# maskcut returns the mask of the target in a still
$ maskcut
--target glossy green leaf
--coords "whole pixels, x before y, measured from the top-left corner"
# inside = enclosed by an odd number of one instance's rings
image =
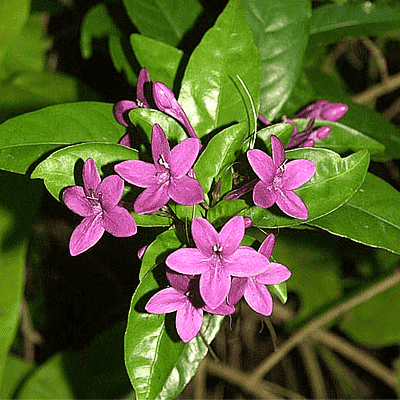
[[[207,353],[208,349],[199,334],[187,344],[183,343],[178,336],[175,329],[175,314],[168,314],[166,319],[164,315],[148,314],[143,308],[151,296],[160,288],[153,274],[166,271],[159,267],[145,277],[138,286],[132,299],[125,336],[125,359],[126,367],[136,394],[137,399],[158,399],[175,398],[183,389],[194,375],[200,362]],[[203,336],[208,344],[213,340],[220,327],[223,317],[215,315],[211,316],[205,315],[201,331]]]
[[[287,286],[286,282],[281,282],[283,283],[273,285],[269,285],[268,288],[271,292],[275,294],[283,304],[285,304],[287,300],[288,296],[287,291]]]
[[[15,399],[16,392],[21,383],[26,376],[34,367],[32,363],[25,360],[15,355],[9,354],[4,367],[3,382],[1,387],[0,396],[1,399]]]
[[[137,225],[137,226],[148,227],[157,227],[170,226],[172,223],[172,219],[154,214],[137,214],[133,212],[131,212],[131,213],[134,218]]]
[[[21,173],[27,172],[31,165],[51,151],[61,148],[67,145],[79,142],[99,142],[118,143],[126,130],[113,119],[112,104],[89,102],[80,102],[53,106],[13,118],[0,125],[0,169]]]
[[[260,62],[259,53],[253,39],[252,33],[247,23],[245,15],[240,5],[241,0],[231,0],[226,7],[212,28],[208,30],[190,57],[184,76],[179,97],[179,102],[185,111],[197,134],[200,138],[215,129],[230,125],[235,122],[249,122],[246,103],[242,97],[242,88],[235,79],[238,74],[249,92],[257,111],[258,105],[260,78]]]
[[[368,173],[360,189],[348,202],[332,213],[311,222],[311,225],[321,228],[330,232],[370,246],[382,248],[400,254],[400,213],[399,209],[400,201],[400,193],[386,182],[372,174]]]
[[[308,38],[311,15],[311,2],[307,0],[282,0],[278,1],[270,0],[247,0],[243,3],[247,19],[251,28],[261,57],[260,112],[269,120],[274,120],[285,102],[289,98],[298,78],[302,64]]]
[[[185,33],[191,28],[202,11],[201,3],[197,0],[188,0],[184,2],[177,0],[160,1],[154,0],[122,0],[123,4],[132,23],[136,26],[140,33],[150,38],[163,42],[172,46],[177,46],[181,41]]]
[[[149,72],[150,77],[152,81],[160,81],[167,85],[171,90],[174,86],[174,80],[180,62],[183,55],[182,51],[164,43],[153,39],[148,38],[142,35],[132,34],[130,37],[130,42],[136,58],[142,67],[146,67]]]
[[[10,347],[13,342],[17,329],[20,314],[21,300],[25,284],[25,276],[26,254],[30,230],[39,205],[42,191],[37,182],[32,182],[25,176],[16,175],[0,170],[0,327],[0,384],[1,384],[4,367]]]
[[[309,213],[309,221],[330,213],[348,201],[358,190],[364,180],[369,164],[369,153],[365,150],[355,153],[345,158],[341,158],[338,154],[326,149],[305,148],[288,151],[286,153],[288,159],[298,159],[303,158],[311,160],[316,163],[317,169],[313,178],[294,192],[300,196],[307,206]],[[240,214],[252,218],[254,225],[266,228],[275,228],[294,225],[304,222],[284,215],[276,206],[266,209],[255,206],[254,205]]]
[[[328,136],[322,140],[315,142],[315,147],[321,147],[329,149],[339,153],[344,153],[344,154],[361,150],[366,149],[372,154],[383,153],[385,149],[384,145],[357,130],[350,127],[340,122],[334,122],[322,120],[316,120],[312,128],[316,128],[322,126],[330,126],[332,129]],[[299,132],[305,131],[310,119],[305,118],[292,120],[296,123]]]
[[[367,1],[362,3],[358,3],[348,2],[344,4],[328,4],[317,8],[313,11],[310,32],[310,41],[323,45],[333,43],[346,37],[372,36],[398,27],[400,22],[400,8],[377,4]]]
[[[289,140],[293,133],[294,128],[292,124],[288,123],[277,123],[266,127],[259,131],[257,135],[258,139],[263,142],[263,146],[256,146],[256,148],[265,147],[268,151],[271,155],[271,146],[270,139],[271,135],[277,136],[280,140],[283,145],[285,146]]]
[[[1,63],[5,52],[10,43],[19,35],[23,27],[29,16],[30,0],[0,0],[0,63]]]
[[[176,250],[182,245],[181,241],[177,237],[175,229],[170,229],[158,235],[156,239],[148,246],[143,257],[140,271],[139,275],[139,279],[142,280],[148,273],[150,271],[159,264],[164,262],[166,258],[171,252],[171,250]]]
[[[138,152],[125,146],[116,144],[94,143],[83,143],[85,144],[72,145],[52,153],[49,157],[40,163],[31,174],[32,179],[42,178],[47,189],[57,200],[59,200],[63,189],[69,186],[73,186],[78,184],[76,180],[81,181],[81,168],[83,164],[88,158],[92,158],[96,163],[97,167],[100,172],[107,168],[108,174],[115,174],[113,167],[116,163],[131,159],[138,159]]]
[[[207,219],[215,226],[220,226],[227,222],[231,218],[236,215],[247,207],[245,200],[231,200],[233,201],[222,200],[215,205],[217,206],[212,207],[208,210]]]
[[[205,194],[209,192],[214,179],[217,181],[231,165],[237,157],[240,152],[243,148],[244,142],[247,132],[247,126],[244,122],[240,124],[237,124],[225,129],[211,138],[203,152],[202,152],[194,166],[196,177],[202,187]]]

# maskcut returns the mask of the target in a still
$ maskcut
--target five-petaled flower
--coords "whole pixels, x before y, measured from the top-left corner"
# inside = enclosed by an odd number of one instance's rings
[[[265,257],[250,247],[240,246],[245,230],[245,222],[243,217],[238,216],[230,219],[223,227],[219,233],[215,229],[206,219],[194,217],[191,228],[192,236],[197,248],[181,248],[169,255],[166,260],[167,267],[184,274],[200,275],[200,294],[206,304],[213,309],[217,308],[226,300],[231,284],[231,276],[243,277],[257,275],[266,270],[269,262]]]
[[[135,212],[140,214],[153,212],[164,206],[170,198],[179,204],[188,205],[192,205],[201,203],[203,199],[203,192],[201,186],[197,180],[187,175],[197,157],[201,145],[199,140],[195,138],[189,138],[182,141],[171,150],[167,138],[165,134],[159,125],[155,124],[152,130],[152,137],[151,142],[152,150],[153,164],[138,160],[130,160],[120,163],[115,166],[115,171],[125,180],[134,185],[145,189],[138,197],[134,204],[134,208]]]
[[[166,275],[171,286],[156,293],[148,302],[144,308],[150,313],[161,314],[176,311],[176,325],[177,331],[182,341],[188,342],[194,338],[200,330],[203,319],[203,310],[214,314],[223,315],[228,315],[234,312],[235,308],[224,303],[215,309],[212,309],[205,304],[200,295],[199,290],[199,276],[190,277],[167,269]]]
[[[304,159],[298,159],[287,162],[283,145],[277,137],[272,135],[271,138],[272,154],[272,158],[261,150],[255,149],[247,151],[247,156],[252,168],[260,180],[255,186],[253,192],[253,200],[256,205],[263,208],[270,208],[275,202],[284,213],[290,216],[301,219],[308,219],[308,211],[306,205],[302,200],[293,190],[298,188],[312,178],[316,171],[316,164],[310,160]]]
[[[273,285],[281,283],[290,278],[291,272],[283,265],[276,263],[269,263],[267,269],[259,275],[247,277],[233,277],[227,300],[228,304],[232,305],[236,305],[243,296],[250,307],[255,311],[265,316],[271,315],[273,307],[273,302],[272,297],[265,285]],[[269,234],[261,245],[258,252],[268,259],[271,257],[275,242],[275,238],[273,234]]]
[[[124,208],[118,205],[123,193],[124,186],[124,182],[118,175],[113,175],[107,176],[102,182],[96,165],[93,159],[89,158],[84,164],[82,174],[83,182],[83,186],[75,186],[66,188],[63,194],[63,200],[67,207],[74,212],[84,218],[80,224],[76,227],[71,236],[69,246],[71,255],[75,256],[85,251],[94,245],[102,236],[105,230],[106,231],[117,237],[124,237],[136,234],[137,230],[136,224],[131,214]]]

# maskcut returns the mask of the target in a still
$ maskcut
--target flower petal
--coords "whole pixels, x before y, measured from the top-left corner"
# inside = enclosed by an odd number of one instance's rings
[[[271,315],[273,307],[273,302],[272,297],[268,290],[264,285],[257,283],[250,279],[244,293],[244,297],[249,306],[255,311],[262,315],[267,316]]]
[[[101,216],[97,215],[92,217],[84,218],[80,224],[76,227],[71,236],[69,244],[70,253],[73,256],[77,255],[85,251],[97,243],[100,239],[104,233],[104,229],[102,225],[102,220]]]
[[[281,187],[285,190],[290,190],[297,189],[305,183],[309,181],[314,175],[316,171],[316,165],[313,161],[305,159],[299,159],[288,162],[285,166],[285,169],[282,176],[282,182]]]
[[[82,175],[84,186],[84,188],[86,195],[91,197],[96,190],[101,181],[99,173],[95,161],[90,158],[86,160],[83,166]]]
[[[146,68],[142,68],[140,71],[138,76],[137,91],[136,97],[138,102],[146,108],[150,108],[150,106],[146,98],[145,91],[145,85],[150,82],[150,78],[148,70]]]
[[[103,216],[103,226],[105,230],[114,236],[119,237],[126,237],[130,236],[135,235],[137,231],[137,227],[135,221],[132,216],[125,208],[118,206],[108,211],[104,209]]]
[[[257,149],[247,151],[247,157],[250,164],[253,170],[262,181],[266,184],[272,184],[272,182],[276,172],[276,168],[272,158],[262,151]]]
[[[229,292],[231,281],[230,277],[225,268],[217,267],[218,268],[212,267],[207,269],[201,274],[200,281],[200,293],[205,303],[210,307],[214,309],[221,305],[227,297]]]
[[[172,178],[170,183],[168,187],[168,191],[169,195],[176,203],[186,205],[192,205],[201,203],[203,200],[203,191],[201,186],[199,182],[195,179],[189,177],[185,175],[178,179]]]
[[[101,199],[100,202],[104,210],[109,210],[116,207],[122,196],[124,187],[124,181],[120,176],[116,175],[110,175],[103,179],[103,180],[98,186],[95,195]]]
[[[188,342],[194,338],[200,331],[203,319],[203,310],[200,308],[196,308],[188,301],[185,306],[177,310],[176,319],[176,325],[177,331],[179,335],[183,342]]]
[[[191,230],[193,239],[196,245],[200,252],[204,254],[206,257],[210,257],[214,255],[213,245],[214,247],[217,243],[218,245],[219,235],[213,226],[206,219],[200,218],[194,218],[192,222]]]
[[[171,154],[169,145],[168,140],[164,132],[161,127],[157,124],[155,124],[152,129],[151,145],[152,149],[152,154],[153,160],[155,167],[158,172],[165,172],[166,168],[167,167],[162,164],[166,163],[169,168],[171,158]]]
[[[82,186],[74,186],[72,187],[67,187],[63,193],[63,200],[65,204],[70,210],[79,215],[83,217],[89,217],[94,215],[94,207],[92,202],[86,198],[86,195]]]
[[[247,285],[248,278],[246,277],[233,277],[232,280],[230,290],[227,299],[227,303],[232,305],[236,305],[239,302],[243,295],[246,287]]]
[[[272,234],[271,234],[266,237],[258,250],[258,252],[264,256],[268,259],[271,257],[275,243],[275,236]]]
[[[173,270],[185,274],[200,274],[204,272],[209,266],[208,259],[204,260],[204,256],[198,249],[192,248],[183,248],[177,250],[169,255],[166,260],[167,266]]]
[[[184,140],[175,146],[171,151],[170,168],[171,166],[171,175],[175,178],[179,178],[187,174],[189,170],[193,165],[196,159],[201,147],[200,140],[193,138],[189,138]]]
[[[255,279],[257,282],[268,285],[273,285],[281,283],[285,281],[290,278],[291,274],[289,269],[283,265],[276,263],[270,263],[267,270],[259,275],[256,276]]]
[[[189,302],[188,298],[182,293],[178,291],[172,287],[169,287],[158,292],[150,298],[145,307],[146,311],[150,313],[159,314],[169,313],[175,311],[180,308],[185,306],[186,303]]]
[[[166,204],[169,201],[168,188],[166,185],[160,186],[162,187],[157,186],[151,187],[144,190],[138,197],[135,201],[134,206],[134,211],[139,214],[155,212]]]
[[[238,249],[241,242],[244,236],[245,229],[244,218],[240,216],[237,216],[232,218],[224,225],[219,234],[219,245],[223,248],[221,253],[222,257],[228,257],[234,253]]]
[[[129,183],[139,187],[145,188],[159,184],[156,176],[156,169],[154,165],[150,163],[145,162],[138,160],[127,160],[129,161],[124,161],[116,165],[114,169],[123,179]]]
[[[240,246],[234,254],[230,256],[228,260],[224,260],[224,265],[227,272],[231,275],[241,277],[247,277],[257,275],[263,272],[267,269],[269,263],[268,259],[254,249],[250,247],[244,246]]]
[[[271,140],[272,154],[273,161],[276,169],[280,167],[286,158],[285,155],[285,151],[283,146],[281,142],[277,136],[271,135],[270,140]]]
[[[278,206],[283,212],[292,217],[305,220],[308,218],[308,210],[305,204],[302,200],[297,194],[292,191],[279,191],[277,194],[277,198],[276,202]]]
[[[178,273],[174,271],[169,268],[167,268],[166,275],[170,285],[180,292],[185,293],[188,291],[190,280],[189,276],[184,274]]]
[[[277,195],[275,190],[273,186],[265,184],[263,181],[259,181],[254,188],[253,193],[253,200],[256,205],[262,208],[268,208],[272,206],[276,201]]]
[[[128,111],[132,109],[138,108],[137,104],[133,101],[127,100],[123,100],[118,102],[113,106],[113,113],[115,118],[118,123],[124,126],[128,126],[130,124],[126,121],[130,121],[127,115]]]
[[[204,305],[203,309],[208,312],[212,314],[221,315],[229,315],[234,313],[235,312],[235,308],[233,305],[229,305],[224,302],[221,305],[215,308],[210,308],[209,306],[205,305]]]

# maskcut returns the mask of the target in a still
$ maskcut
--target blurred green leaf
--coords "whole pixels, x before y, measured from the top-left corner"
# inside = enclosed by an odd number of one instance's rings
[[[53,106],[37,111],[16,117],[7,121],[0,125],[0,169],[20,173],[24,173],[36,162],[51,151],[78,142],[94,142],[117,143],[126,130],[113,119],[112,104],[89,102],[80,102]]]
[[[31,174],[32,179],[42,178],[47,189],[57,200],[60,200],[62,190],[69,186],[79,185],[79,181],[76,183],[76,177],[81,180],[81,169],[77,170],[77,162],[81,161],[82,165],[88,158],[92,158],[96,163],[97,167],[100,172],[104,170],[108,165],[108,172],[114,173],[113,167],[116,163],[130,159],[138,159],[138,152],[123,145],[106,143],[83,143],[85,144],[72,145],[52,153],[49,157],[40,163]]]
[[[400,193],[386,182],[372,174],[368,173],[359,191],[346,203],[338,209],[331,213],[310,223],[312,225],[321,228],[330,232],[373,247],[379,247],[400,254],[400,214],[399,210],[400,200]]]
[[[197,134],[200,138],[214,130],[230,125],[235,122],[249,122],[249,117],[245,101],[242,97],[243,88],[238,86],[236,76],[238,75],[244,83],[253,100],[257,111],[258,103],[260,79],[260,57],[244,13],[240,6],[240,0],[231,0],[217,20],[214,26],[206,32],[201,41],[192,54],[185,71],[179,98],[180,103]]]
[[[246,0],[244,4],[247,20],[252,30],[261,58],[260,112],[270,121],[274,120],[294,88],[300,72],[308,38],[311,14],[311,2],[307,0],[282,0],[278,1],[272,0]]]
[[[357,192],[365,178],[369,164],[369,153],[365,150],[355,153],[345,158],[341,158],[338,154],[326,149],[305,148],[286,151],[287,159],[308,159],[312,161],[317,165],[317,170],[313,178],[294,192],[300,196],[307,206],[309,213],[309,221],[332,212],[346,202]],[[301,221],[284,215],[274,206],[269,209],[265,209],[255,206],[251,206],[250,208],[242,212],[241,215],[251,217],[255,226],[267,228],[275,228],[299,224]]]
[[[8,354],[6,362],[4,367],[3,382],[1,388],[0,394],[0,398],[5,399],[14,399],[18,388],[23,380],[27,375],[34,367],[32,363],[14,355]]]
[[[188,343],[183,343],[178,336],[175,329],[175,313],[167,316],[146,313],[144,307],[150,297],[160,288],[154,276],[155,272],[165,271],[163,267],[154,270],[152,274],[148,274],[141,282],[134,293],[128,318],[128,324],[125,335],[125,359],[126,367],[136,394],[136,399],[174,399],[183,389],[194,375],[200,362],[207,355],[208,349],[202,338],[198,335]],[[207,345],[213,340],[219,329],[224,317],[215,315],[205,315],[201,331]]]
[[[123,4],[132,23],[136,26],[140,33],[150,38],[163,42],[172,46],[177,46],[181,41],[184,35],[193,26],[203,9],[199,0],[188,0],[184,2],[177,0],[160,1],[154,0],[122,0]]]

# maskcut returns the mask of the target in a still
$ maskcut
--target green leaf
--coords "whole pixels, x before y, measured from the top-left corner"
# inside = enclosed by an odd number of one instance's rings
[[[286,282],[282,282],[282,283],[268,286],[268,289],[276,295],[283,304],[285,304],[287,300],[288,297],[287,292],[287,286]]]
[[[30,0],[0,0],[0,63],[2,62],[4,53],[10,44],[20,33],[29,16]]]
[[[315,120],[313,127],[313,129],[322,126],[330,126],[332,129],[328,136],[322,140],[315,142],[315,147],[321,147],[329,149],[339,153],[345,153],[354,152],[366,149],[372,154],[383,153],[385,148],[382,144],[357,130],[350,127],[340,122],[334,122],[322,120]],[[296,124],[300,133],[305,130],[309,122],[309,118],[293,119]]]
[[[138,34],[132,34],[130,37],[130,42],[136,58],[142,67],[146,67],[149,72],[152,81],[160,81],[167,85],[170,89],[174,87],[174,81],[180,61],[183,55],[182,51],[164,43]]]
[[[175,315],[168,315],[166,319],[165,315],[147,314],[144,309],[146,303],[159,287],[153,273],[166,270],[158,268],[144,278],[138,286],[132,299],[125,336],[125,359],[126,367],[136,394],[137,399],[164,399],[175,398],[183,389],[194,375],[199,364],[207,353],[208,349],[199,334],[188,343],[182,343],[175,330]],[[205,315],[201,331],[207,345],[215,338],[224,317],[215,315]]]
[[[179,97],[179,101],[194,129],[200,138],[217,128],[225,127],[235,122],[248,122],[249,117],[246,106],[246,101],[242,97],[242,87],[238,85],[236,75],[240,77],[250,94],[257,110],[258,105],[260,78],[260,59],[258,50],[253,40],[252,33],[247,23],[244,12],[240,6],[240,0],[231,0],[217,20],[214,26],[206,32],[190,58],[185,72]]]
[[[368,173],[360,189],[348,202],[332,213],[311,222],[311,225],[324,229],[336,235],[342,236],[367,245],[382,248],[400,254],[400,214],[398,210],[400,202],[400,193],[386,182],[372,174]]]
[[[21,300],[25,282],[25,276],[26,254],[30,229],[39,204],[42,191],[37,182],[32,182],[25,176],[16,175],[0,170],[0,298],[0,383],[1,383],[8,352],[16,334],[20,314]]]
[[[215,205],[217,206],[212,207],[208,210],[207,219],[215,226],[220,226],[227,222],[231,218],[236,215],[247,207],[245,200],[231,200],[233,201],[222,200]]]
[[[247,19],[253,32],[254,38],[259,49],[261,60],[260,112],[270,121],[274,120],[294,88],[300,72],[308,38],[311,14],[311,2],[307,0],[282,0],[278,2],[273,0],[245,0],[244,5]]]
[[[400,8],[376,4],[368,1],[361,3],[348,2],[344,4],[328,4],[317,8],[313,11],[310,30],[310,42],[322,45],[333,43],[346,37],[372,36],[389,30],[394,28],[398,28],[400,20]]]
[[[317,170],[313,178],[294,192],[300,196],[307,206],[309,213],[309,221],[316,219],[333,211],[349,200],[358,190],[364,180],[369,164],[369,154],[367,150],[360,151],[342,159],[338,154],[326,149],[305,148],[287,151],[286,155],[288,159],[308,159],[312,161],[317,165]],[[253,206],[242,212],[241,215],[251,217],[254,225],[266,228],[275,228],[294,225],[301,223],[300,220],[284,216],[282,212],[275,206],[269,209],[263,209],[257,206]]]
[[[292,124],[288,123],[277,123],[262,129],[258,132],[257,136],[263,143],[263,147],[265,147],[271,155],[271,144],[270,139],[271,135],[277,136],[285,147],[293,133],[294,128]]]
[[[188,0],[183,3],[179,0],[158,1],[156,0],[122,0],[123,4],[132,23],[136,26],[140,33],[150,38],[163,42],[172,46],[177,46],[181,41],[184,35],[193,25],[203,10],[201,4],[198,0]]]
[[[170,226],[172,223],[172,219],[154,214],[137,214],[133,212],[131,212],[131,213],[134,218],[137,225],[137,226],[148,227],[157,227]]]
[[[140,271],[139,275],[139,279],[142,280],[153,268],[159,264],[164,262],[169,253],[173,250],[178,249],[182,245],[181,241],[177,237],[175,229],[170,229],[158,235],[156,239],[148,246],[144,254]]]
[[[202,152],[194,166],[196,177],[202,187],[205,194],[209,192],[214,178],[217,181],[231,165],[243,148],[244,142],[243,142],[247,132],[247,127],[245,123],[237,124],[225,129],[211,138],[204,151]]]
[[[34,367],[32,363],[24,360],[22,358],[9,354],[6,361],[4,368],[3,382],[0,393],[0,398],[5,399],[15,399],[16,392],[18,388],[23,380],[32,369]]]
[[[0,125],[0,169],[21,173],[26,173],[33,163],[51,151],[78,142],[100,142],[117,143],[126,130],[113,119],[112,104],[89,102],[82,102],[52,106],[27,114],[16,117]]]
[[[92,158],[96,163],[97,167],[100,172],[108,166],[108,172],[115,173],[113,167],[116,163],[130,159],[138,159],[138,155],[137,151],[122,145],[105,143],[83,143],[85,144],[72,145],[52,153],[49,157],[40,163],[31,174],[32,179],[42,178],[47,189],[58,201],[61,197],[61,191],[68,186],[73,186],[77,184],[76,177],[80,182],[81,176],[81,167],[77,172],[77,162],[81,161],[82,165],[88,158]]]

